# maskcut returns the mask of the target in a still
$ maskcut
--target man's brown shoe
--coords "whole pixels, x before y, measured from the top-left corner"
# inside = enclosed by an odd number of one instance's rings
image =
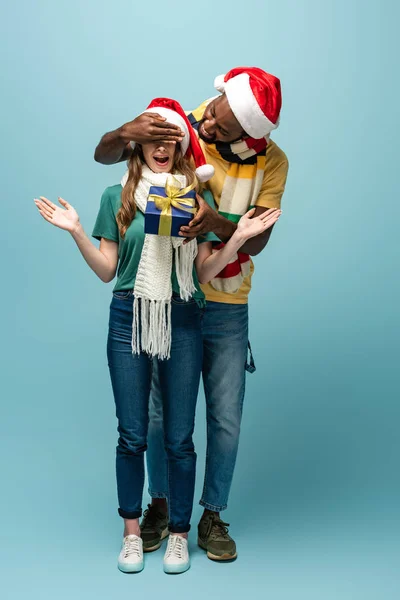
[[[222,521],[216,513],[208,512],[202,516],[198,526],[198,545],[206,551],[209,559],[217,561],[227,561],[237,559],[236,545],[233,539],[229,536],[228,529],[229,524]]]
[[[169,535],[168,526],[168,516],[156,506],[148,505],[148,509],[144,511],[143,518],[140,525],[141,533],[141,537],[143,541],[143,552],[151,552],[160,548],[163,540]]]

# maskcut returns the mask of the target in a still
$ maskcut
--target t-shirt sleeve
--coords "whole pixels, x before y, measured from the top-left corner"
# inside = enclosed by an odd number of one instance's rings
[[[275,163],[272,167],[268,168],[268,161],[265,171],[263,181],[260,192],[256,201],[255,206],[270,208],[280,208],[282,196],[284,192],[288,170],[288,161],[285,155],[281,152],[280,160]]]
[[[108,189],[106,189],[103,194],[101,200],[100,207],[95,224],[93,229],[92,236],[99,240],[103,238],[119,243],[119,232],[110,194]]]
[[[214,233],[210,232],[207,233],[199,236],[197,238],[198,245],[199,244],[206,242],[215,242],[220,243],[221,241]]]

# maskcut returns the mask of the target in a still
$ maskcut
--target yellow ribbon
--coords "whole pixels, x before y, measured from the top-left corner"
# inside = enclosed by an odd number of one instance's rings
[[[149,199],[153,200],[157,209],[161,211],[158,234],[168,236],[171,234],[172,224],[172,207],[179,209],[192,214],[196,214],[195,201],[191,198],[182,197],[186,195],[196,187],[196,182],[185,188],[181,188],[178,180],[171,175],[169,175],[165,187],[166,197],[155,194],[149,195]]]

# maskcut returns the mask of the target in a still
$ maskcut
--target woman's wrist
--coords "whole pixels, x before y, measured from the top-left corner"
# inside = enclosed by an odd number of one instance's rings
[[[70,231],[70,233],[74,239],[81,237],[83,234],[84,236],[84,231],[82,226],[80,222],[78,221]]]
[[[240,248],[247,240],[246,236],[241,232],[237,229],[236,229],[233,234],[231,238],[231,239],[238,248]]]

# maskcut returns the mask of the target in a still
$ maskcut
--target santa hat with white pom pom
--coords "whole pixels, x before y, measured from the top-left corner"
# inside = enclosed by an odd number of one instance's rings
[[[184,137],[180,143],[182,154],[187,158],[193,157],[194,162],[196,167],[195,172],[198,179],[202,182],[208,181],[214,174],[214,167],[206,162],[205,158],[196,134],[187,117],[182,107],[177,101],[167,98],[154,98],[144,113],[153,113],[158,114],[166,119],[170,123],[179,126],[184,133]],[[134,147],[135,143],[131,141],[131,146]]]
[[[214,86],[220,93],[225,93],[230,107],[236,118],[246,133],[254,139],[260,139],[270,134],[279,124],[279,116],[282,102],[280,82],[278,78],[256,67],[238,67],[231,70],[226,74],[216,77]]]

